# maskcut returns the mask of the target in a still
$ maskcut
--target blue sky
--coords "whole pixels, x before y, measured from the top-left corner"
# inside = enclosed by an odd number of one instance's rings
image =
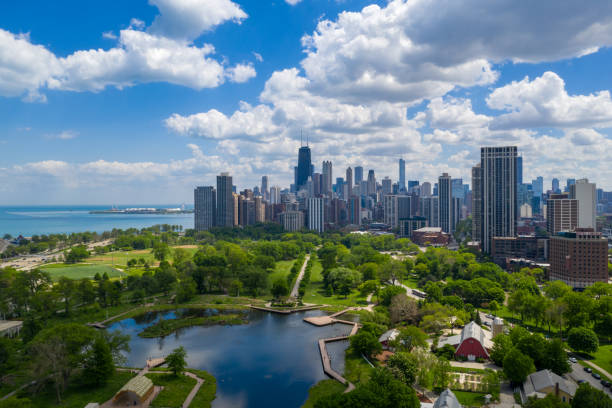
[[[534,7],[505,0],[492,4],[486,0],[302,1],[134,0],[128,2],[24,1],[0,4],[0,204],[86,204],[191,202],[193,186],[213,184],[216,173],[229,170],[239,188],[253,187],[265,173],[273,184],[288,185],[297,156],[300,129],[311,137],[316,168],[323,159],[334,161],[334,177],[342,175],[347,165],[376,169],[377,177],[397,178],[397,158],[407,159],[407,178],[433,181],[443,170],[467,180],[481,145],[517,144],[524,156],[526,180],[542,175],[549,186],[551,177],[587,177],[605,189],[612,190],[612,141],[609,130],[612,123],[611,78],[612,6],[602,2],[586,9],[575,2],[540,1]]]

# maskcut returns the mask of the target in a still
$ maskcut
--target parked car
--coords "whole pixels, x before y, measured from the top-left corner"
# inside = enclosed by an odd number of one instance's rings
[[[577,359],[573,357],[570,357],[569,360],[571,363],[577,363]]]
[[[583,368],[585,372],[590,373],[592,372],[592,369],[588,367],[585,367]]]
[[[591,373],[592,377],[598,380],[602,379],[601,378],[601,376],[600,375],[596,373],[592,373],[592,375]]]
[[[583,379],[577,381],[579,385],[580,384],[586,383],[586,380],[581,380]]]
[[[607,381],[603,379],[600,382],[602,386],[606,387],[610,387],[610,383]]]

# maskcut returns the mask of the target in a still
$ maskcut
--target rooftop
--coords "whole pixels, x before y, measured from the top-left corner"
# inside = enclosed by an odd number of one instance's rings
[[[567,381],[565,379],[549,370],[542,370],[531,374],[527,378],[527,379],[523,384],[523,388],[526,396],[528,397],[542,392],[548,388],[555,388],[557,383],[559,384],[559,389],[567,394],[572,396],[575,394],[577,387],[573,382]]]

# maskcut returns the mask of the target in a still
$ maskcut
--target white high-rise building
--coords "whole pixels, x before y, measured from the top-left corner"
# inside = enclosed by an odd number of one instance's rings
[[[324,202],[323,198],[318,197],[312,197],[307,199],[307,207],[308,213],[307,217],[308,223],[308,228],[317,232],[322,233],[324,230]]]
[[[578,200],[578,228],[593,228],[596,232],[596,187],[595,183],[589,183],[588,178],[578,180],[573,184],[569,185],[570,195],[570,199],[574,199]]]
[[[270,196],[269,200],[270,204],[280,204],[281,202],[281,197],[280,193],[281,189],[279,186],[273,186],[269,188],[271,189],[269,194]]]

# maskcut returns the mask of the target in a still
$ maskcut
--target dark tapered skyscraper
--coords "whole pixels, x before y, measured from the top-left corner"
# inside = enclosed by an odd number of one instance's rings
[[[312,172],[311,153],[309,146],[302,146],[299,150],[298,157],[298,161],[296,183],[296,187],[298,191],[301,188],[306,185],[308,178],[312,176]]]
[[[209,229],[215,225],[216,209],[216,192],[213,186],[206,186],[204,187],[197,187],[194,191],[194,227],[196,231],[203,231]]]
[[[481,185],[482,196],[481,232],[482,248],[484,252],[490,253],[493,237],[514,237],[516,233],[516,224],[518,216],[517,197],[517,146],[507,146],[505,147],[481,147]]]
[[[234,205],[233,190],[232,177],[227,173],[221,173],[221,175],[217,176],[217,209],[216,225],[223,227],[234,227]]]
[[[438,183],[439,203],[439,220],[440,226],[444,232],[449,233],[454,232],[454,228],[452,190],[452,179],[447,173],[443,173],[443,175],[439,177]]]
[[[361,166],[356,166],[354,169],[354,185],[358,187],[363,180],[363,167]]]

